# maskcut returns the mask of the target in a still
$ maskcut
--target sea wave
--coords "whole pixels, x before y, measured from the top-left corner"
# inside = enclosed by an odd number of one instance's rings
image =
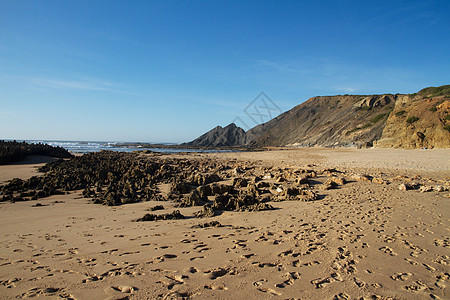
[[[138,145],[131,143],[128,146],[127,143],[110,141],[105,142],[95,141],[59,141],[37,140],[26,140],[26,142],[33,143],[44,143],[53,146],[58,146],[64,148],[70,152],[75,153],[88,153],[97,152],[103,150],[108,150],[122,152],[132,152],[138,150],[148,150],[157,152],[168,153],[193,152],[224,152],[227,150],[215,150],[193,149],[167,148],[149,148]]]

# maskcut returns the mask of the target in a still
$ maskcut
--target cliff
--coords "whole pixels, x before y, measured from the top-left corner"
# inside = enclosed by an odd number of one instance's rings
[[[343,95],[314,97],[269,121],[253,128],[246,132],[232,123],[224,128],[219,126],[186,145],[205,146],[243,146],[256,147],[279,146],[317,146],[328,147],[351,146],[367,146],[408,148],[437,147],[443,148],[450,147],[450,85],[426,88],[414,94],[354,95]]]

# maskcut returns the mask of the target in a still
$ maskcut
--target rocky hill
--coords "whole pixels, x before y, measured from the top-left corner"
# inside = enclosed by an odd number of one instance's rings
[[[367,146],[413,148],[428,147],[450,147],[450,86],[426,88],[414,94],[354,95],[346,95],[314,97],[271,120],[255,127],[246,132],[232,123],[225,128],[217,127],[188,144],[199,146],[244,146],[255,147],[278,146],[316,146],[333,147],[357,145]]]
[[[379,139],[386,124],[387,117],[394,108],[396,96],[392,95],[358,96],[334,96],[314,97],[266,123],[249,130],[247,144],[254,146],[286,146],[290,145],[297,146],[345,146],[358,143],[369,142]]]
[[[188,143],[182,144],[188,146],[211,147],[225,147],[240,146],[245,144],[245,139],[246,133],[242,128],[238,127],[233,123],[225,127],[218,126],[211,130],[194,140]]]

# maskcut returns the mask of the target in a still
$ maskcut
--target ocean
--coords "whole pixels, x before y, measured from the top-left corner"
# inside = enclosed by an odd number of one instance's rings
[[[26,140],[26,142],[31,143],[44,143],[53,146],[59,146],[73,153],[86,153],[97,152],[103,150],[107,150],[123,152],[130,152],[138,150],[149,150],[157,152],[168,153],[191,152],[231,152],[228,150],[215,150],[193,149],[169,148],[150,148],[139,146],[134,143],[118,142],[111,142],[89,141],[90,142],[82,141],[59,141],[37,140]],[[171,144],[162,144],[170,147]]]

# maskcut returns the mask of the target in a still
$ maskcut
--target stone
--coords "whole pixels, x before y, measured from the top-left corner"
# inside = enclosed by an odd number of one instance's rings
[[[398,187],[399,190],[404,191],[411,190],[413,188],[411,184],[407,183],[401,183]]]
[[[193,214],[198,218],[212,217],[215,216],[215,212],[212,207],[208,205],[204,205],[202,210],[195,213]]]
[[[352,178],[353,179],[357,181],[362,181],[371,182],[371,176],[363,174],[355,174],[351,176]]]
[[[233,186],[237,188],[247,187],[248,183],[248,180],[244,178],[234,178],[233,181]]]

